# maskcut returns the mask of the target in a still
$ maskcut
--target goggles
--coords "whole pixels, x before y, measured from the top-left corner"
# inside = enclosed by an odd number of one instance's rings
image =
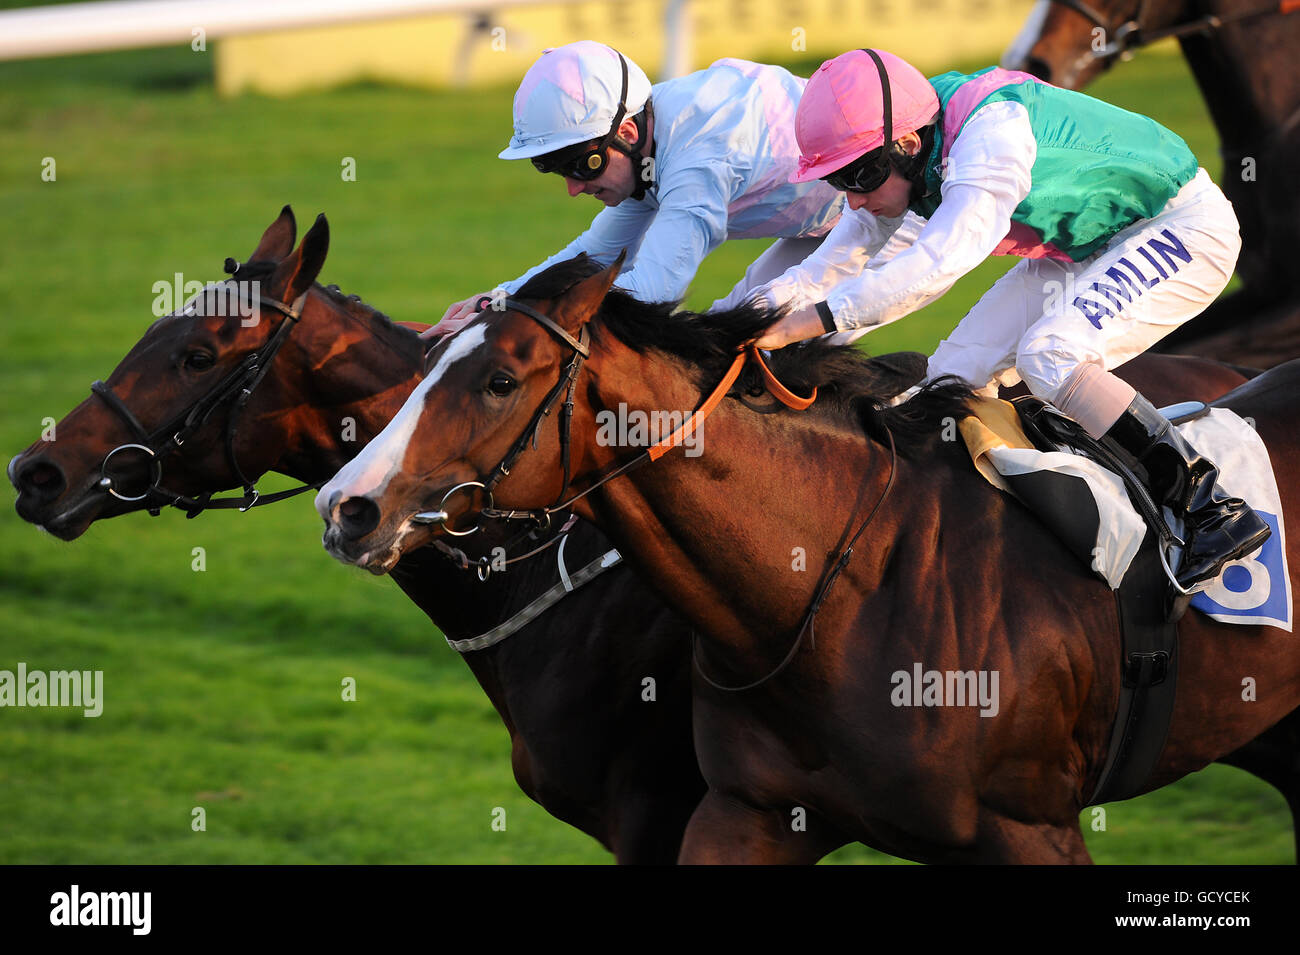
[[[884,148],[880,148],[864,155],[845,166],[822,178],[836,190],[863,193],[870,193],[881,187],[888,179],[892,166]]]
[[[558,173],[564,177],[586,182],[598,178],[604,171],[608,162],[606,141],[602,140],[595,144],[587,143],[532,158],[532,165],[541,173]]]

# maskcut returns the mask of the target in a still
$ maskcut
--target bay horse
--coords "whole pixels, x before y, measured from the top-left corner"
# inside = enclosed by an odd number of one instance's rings
[[[699,634],[693,695],[696,754],[709,788],[686,829],[680,862],[812,862],[850,840],[923,862],[1089,862],[1078,820],[1102,768],[1119,689],[1117,617],[1114,596],[1023,508],[980,478],[946,427],[966,414],[966,387],[940,382],[895,408],[861,353],[816,342],[774,352],[771,367],[789,389],[818,396],[808,411],[796,412],[753,396],[761,382],[751,365],[740,378],[737,400],[718,402],[699,429],[704,451],[696,458],[670,447],[684,432],[634,456],[600,429],[609,416],[696,409],[741,348],[773,323],[778,313],[750,306],[702,317],[641,303],[611,288],[621,262],[596,273],[581,259],[549,269],[550,295],[512,299],[442,341],[431,353],[432,368],[391,423],[316,495],[327,549],[339,559],[380,571],[437,534],[440,524],[421,522],[435,508],[515,515],[561,505],[596,523]],[[1146,791],[1159,788],[1263,736],[1286,749],[1290,726],[1278,726],[1300,706],[1300,657],[1289,634],[1272,627],[1228,627],[1194,613],[1183,619],[1179,694],[1166,746]],[[1300,388],[1300,361],[1263,373],[1219,402],[1253,419],[1274,458],[1286,515],[1300,516],[1300,438],[1293,427]],[[993,712],[900,705],[892,677],[915,669],[982,673],[996,686]],[[567,381],[571,413],[544,415]],[[1243,701],[1246,678],[1259,682],[1259,700]],[[821,603],[814,630],[806,626],[814,596]],[[851,560],[836,560],[852,534]],[[1293,533],[1289,562],[1300,561]]]
[[[687,819],[705,790],[690,738],[689,629],[627,567],[619,565],[574,592],[502,643],[462,655],[509,730],[513,771],[522,790],[556,817],[595,837],[623,863],[674,860]],[[324,219],[295,253],[296,223],[287,206],[235,276],[263,275],[268,295],[291,303],[305,282],[309,288],[300,319],[242,412],[237,439],[237,469],[253,479],[274,470],[307,484],[322,484],[385,425],[420,379],[425,352],[415,335],[361,302],[315,283],[327,249]],[[37,442],[9,464],[20,515],[65,540],[76,539],[95,521],[141,511],[165,497],[126,501],[99,488],[104,462],[116,446],[133,439],[124,419],[94,394],[56,424],[57,443]],[[223,369],[238,367],[271,333],[197,313],[158,322],[119,364],[107,383],[130,410],[151,426],[193,406]],[[427,548],[407,554],[391,573],[403,591],[452,640],[467,640],[490,631],[553,584],[554,565],[549,552],[482,581]],[[1247,380],[1239,371],[1201,359],[1140,356],[1120,373],[1161,404],[1196,397],[1209,399]],[[230,413],[219,410],[206,430],[162,460],[164,487],[195,500],[241,484],[223,451],[220,431]],[[1288,792],[1283,754],[1247,748],[1234,763]],[[486,522],[482,538],[463,538],[460,546],[478,561],[516,536],[500,523]],[[569,533],[570,555],[604,552],[610,544],[590,523],[580,521]],[[212,355],[210,370],[179,371],[168,363],[199,349]],[[641,683],[648,674],[657,680],[655,704],[641,700]],[[899,362],[897,386],[909,385],[907,362]],[[301,273],[291,288],[286,277],[291,268]],[[915,355],[914,374],[922,374],[925,361]],[[356,432],[346,440],[349,418]]]
[[[622,863],[672,863],[687,821],[705,789],[690,739],[688,628],[625,566],[615,566],[578,588],[506,639],[485,648],[460,652],[510,732],[512,769],[521,789],[554,816],[594,837]],[[56,424],[57,441],[37,441],[8,465],[20,516],[67,541],[78,537],[94,522],[166,503],[167,494],[201,503],[204,495],[229,489],[272,470],[313,486],[324,482],[383,427],[418,383],[424,368],[425,342],[361,301],[315,284],[328,248],[328,224],[322,215],[294,251],[296,220],[287,205],[234,276],[260,283],[265,296],[284,304],[306,295],[300,316],[240,415],[233,459],[222,440],[230,407],[218,409],[206,426],[160,459],[163,494],[128,502],[101,487],[105,461],[116,447],[141,441],[119,412],[95,392]],[[251,328],[234,316],[208,315],[202,296],[192,314],[175,314],[157,320],[106,380],[108,389],[147,429],[189,413],[225,374],[240,367],[288,320],[267,307]],[[511,546],[517,529],[488,523],[482,536],[459,545],[476,562],[507,546],[512,565],[483,579],[429,548],[409,555],[392,572],[398,585],[450,640],[468,641],[494,630],[557,583],[556,546],[529,560],[512,562],[532,545]],[[611,547],[593,525],[579,521],[568,534],[565,557],[571,572]],[[110,465],[126,491],[151,476],[128,472],[145,467],[147,455],[137,452]],[[655,702],[643,700],[645,678],[656,680]]]
[[[1080,89],[1127,53],[1164,36],[1176,36],[1220,136],[1224,168],[1220,181],[1240,220],[1243,243],[1237,267],[1243,288],[1224,296],[1155,346],[1161,351],[1203,355],[1262,368],[1300,356],[1300,296],[1294,292],[1292,250],[1300,246],[1300,193],[1294,185],[1300,176],[1300,72],[1295,65],[1296,50],[1300,50],[1300,0],[1039,0],[1020,34],[1003,56],[1003,67],[1022,70],[1065,88]]]

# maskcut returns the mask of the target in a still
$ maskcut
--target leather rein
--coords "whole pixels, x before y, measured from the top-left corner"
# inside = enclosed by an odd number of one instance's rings
[[[486,481],[463,482],[447,491],[438,510],[416,514],[413,522],[443,524],[446,532],[449,516],[445,509],[448,499],[463,487],[479,487],[487,493],[489,504],[478,513],[492,519],[533,521],[540,529],[550,526],[552,513],[567,510],[572,504],[604,484],[648,462],[656,461],[689,435],[713,412],[738,378],[746,362],[756,362],[765,388],[780,402],[793,410],[807,410],[817,398],[817,388],[807,397],[798,396],[785,387],[770,370],[761,352],[752,342],[740,350],[718,384],[679,428],[567,500],[563,497],[570,483],[570,433],[576,380],[584,360],[589,356],[589,335],[585,323],[576,339],[544,314],[514,299],[493,304],[497,310],[514,310],[535,320],[573,351],[552,390],[547,394],[515,443]],[[555,505],[531,510],[500,510],[492,507],[492,489],[507,475],[530,444],[535,450],[538,430],[564,390],[568,391],[559,427],[565,479]],[[692,646],[693,664],[706,683],[719,691],[737,692],[758,688],[779,674],[794,658],[806,632],[810,634],[810,645],[815,645],[815,616],[852,556],[855,544],[879,511],[894,483],[897,456],[892,434],[887,430],[891,455],[890,471],[881,496],[820,580],[791,647],[782,660],[763,677],[745,685],[729,686],[714,681],[702,669],[695,640]],[[450,531],[459,537],[479,530],[477,526],[469,531]],[[550,546],[551,541],[524,557]]]
[[[242,512],[320,488],[318,484],[311,484],[263,496],[240,468],[236,451],[239,418],[250,398],[267,373],[274,358],[299,320],[308,293],[304,292],[291,306],[258,292],[259,308],[271,308],[285,318],[264,344],[247,355],[205,394],[159,428],[149,431],[123,401],[102,381],[94,381],[90,388],[127,426],[138,441],[120,444],[103,456],[98,486],[112,496],[127,502],[145,501],[149,513],[158,517],[163,506],[174,506],[185,510],[189,519],[208,509],[237,509]],[[213,499],[210,493],[192,497],[167,490],[161,484],[163,474],[162,461],[169,453],[182,447],[205,426],[214,413],[230,405],[225,432],[225,451],[229,467],[242,486],[243,496]],[[128,450],[144,454],[149,459],[150,483],[141,494],[128,494],[116,486],[109,470],[110,460]]]
[[[739,376],[747,361],[756,362],[768,391],[778,400],[794,410],[805,410],[816,400],[816,388],[807,398],[796,395],[783,386],[768,367],[759,350],[751,343],[737,354],[721,381],[683,423],[669,435],[602,477],[585,490],[565,499],[571,480],[571,425],[577,379],[584,361],[590,355],[588,326],[584,324],[577,339],[547,316],[523,302],[510,298],[492,303],[493,309],[515,311],[536,321],[573,352],[556,383],[544,398],[523,431],[502,460],[485,480],[464,482],[446,491],[438,510],[418,513],[411,518],[415,523],[442,524],[444,532],[457,536],[472,534],[480,528],[458,531],[447,526],[450,518],[445,506],[451,497],[465,488],[480,488],[487,496],[489,503],[478,511],[482,517],[501,520],[529,520],[542,530],[550,525],[553,514],[563,511],[604,484],[649,462],[656,461],[679,443],[684,442],[718,405]],[[492,492],[530,446],[535,449],[541,426],[562,394],[566,394],[559,421],[563,482],[555,503],[544,508],[500,510],[494,507]]]

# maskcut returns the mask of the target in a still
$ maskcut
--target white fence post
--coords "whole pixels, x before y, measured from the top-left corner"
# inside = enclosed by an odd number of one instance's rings
[[[665,53],[660,79],[665,80],[684,75],[691,70],[692,29],[689,0],[667,0],[664,19]]]

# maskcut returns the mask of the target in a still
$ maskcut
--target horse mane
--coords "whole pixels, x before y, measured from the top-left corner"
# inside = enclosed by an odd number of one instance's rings
[[[973,394],[964,381],[947,375],[927,384],[911,399],[895,407],[889,402],[924,377],[927,359],[918,353],[903,352],[874,357],[851,345],[836,345],[819,338],[772,351],[767,364],[782,383],[801,395],[818,388],[818,398],[808,413],[819,413],[884,441],[891,432],[903,453],[938,435],[946,417],[957,421],[971,414],[966,402]],[[643,303],[615,287],[607,294],[593,323],[636,352],[655,351],[678,358],[693,372],[695,384],[703,390],[714,388],[740,349],[781,318],[785,311],[747,303],[733,309],[699,313],[678,309],[676,302]],[[602,269],[584,254],[553,266],[532,277],[516,294],[517,299],[558,299],[579,282]],[[747,365],[732,393],[756,392],[762,388],[759,370]]]
[[[362,318],[374,318],[403,331],[411,331],[401,326],[396,325],[389,316],[363,301],[359,295],[343,293],[337,284],[325,285],[315,284],[333,301],[343,306],[352,314]],[[242,264],[233,259],[226,259],[226,271],[233,276],[237,276],[241,281],[262,281],[270,278],[279,262],[269,260],[251,260]],[[231,272],[232,266],[237,267]]]

